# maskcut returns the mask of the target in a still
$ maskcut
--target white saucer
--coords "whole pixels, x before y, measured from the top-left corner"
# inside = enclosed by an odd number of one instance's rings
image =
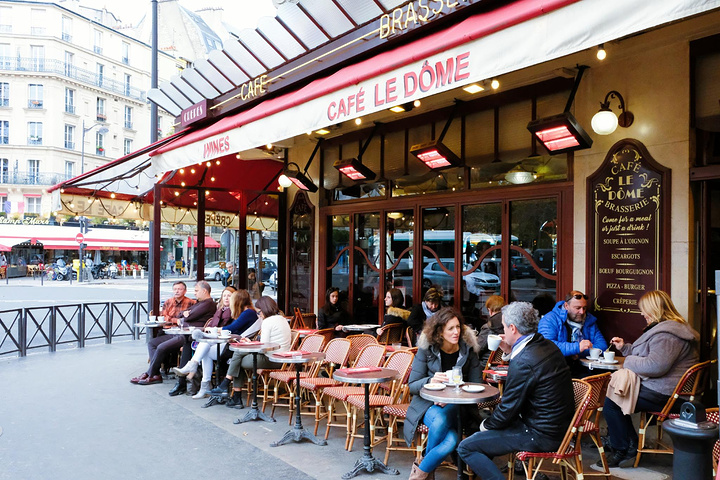
[[[485,390],[485,387],[481,385],[466,385],[462,387],[463,390],[469,393],[476,393],[481,392]]]
[[[603,359],[599,359],[598,362],[606,364],[614,364],[618,363],[618,361],[617,359],[610,361]]]
[[[445,385],[453,387],[458,386],[464,385],[466,383],[463,381],[459,382],[461,383],[456,384],[452,382],[446,382]]]
[[[440,390],[444,389],[446,385],[441,383],[428,383],[424,385],[424,389],[425,388],[429,390]]]

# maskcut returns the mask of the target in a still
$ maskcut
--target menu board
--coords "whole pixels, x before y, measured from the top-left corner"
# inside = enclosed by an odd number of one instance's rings
[[[665,275],[669,270],[669,232],[668,225],[669,207],[670,171],[653,160],[643,145],[636,140],[626,139],[613,146],[599,169],[588,178],[589,224],[590,281],[594,312],[600,321],[599,325],[606,337],[619,336],[630,342],[640,335],[646,323],[639,311],[638,300],[646,292],[663,288],[666,283]]]

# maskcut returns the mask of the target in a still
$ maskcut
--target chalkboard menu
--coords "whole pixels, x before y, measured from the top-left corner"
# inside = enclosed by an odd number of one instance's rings
[[[632,139],[624,139],[610,149],[601,167],[588,178],[589,265],[590,287],[595,314],[599,320],[599,325],[606,337],[619,336],[630,342],[637,338],[646,324],[638,309],[638,299],[648,291],[666,288],[670,266],[669,247],[669,227],[670,171],[653,160],[642,143]]]

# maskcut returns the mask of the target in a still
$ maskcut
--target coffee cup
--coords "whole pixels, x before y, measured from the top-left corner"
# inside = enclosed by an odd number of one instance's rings
[[[452,369],[444,372],[447,378],[446,382],[449,383],[453,382],[452,381],[453,373]]]
[[[589,354],[590,358],[594,360],[598,360],[602,352],[602,350],[598,348],[591,348],[589,352]]]
[[[606,351],[603,353],[604,359],[607,362],[613,362],[615,359],[615,352],[611,351]]]
[[[487,340],[487,345],[489,350],[494,351],[498,349],[502,339],[499,335],[493,334],[489,334]]]

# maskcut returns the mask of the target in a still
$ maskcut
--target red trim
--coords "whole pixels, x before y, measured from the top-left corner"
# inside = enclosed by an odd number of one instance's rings
[[[41,198],[42,196],[42,194],[23,194],[23,197],[26,198]]]
[[[205,248],[220,248],[221,246],[216,240],[211,237],[206,235],[205,238]],[[192,236],[191,243],[191,248],[196,248],[197,246],[197,236]]]
[[[300,89],[266,101],[248,110],[219,120],[209,127],[193,132],[150,153],[150,156],[165,153],[241,126],[350,86],[455,47],[486,36],[575,3],[580,0],[520,0],[492,11],[475,15],[446,29],[353,65],[346,67],[327,77],[319,79]]]

